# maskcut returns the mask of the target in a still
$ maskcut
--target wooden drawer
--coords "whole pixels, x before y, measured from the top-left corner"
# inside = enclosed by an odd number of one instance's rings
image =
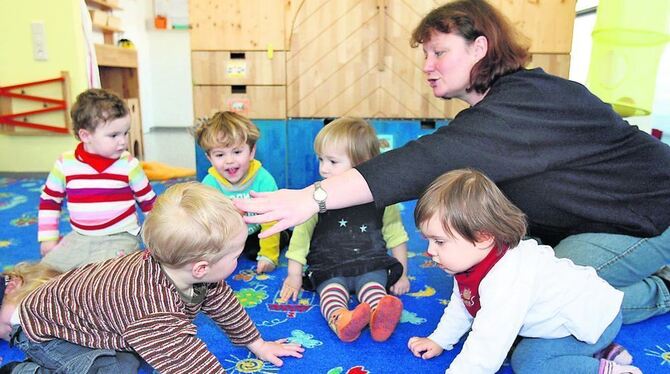
[[[210,115],[214,112],[228,110],[238,112],[250,118],[257,119],[282,119],[286,118],[286,90],[285,86],[206,86],[193,85],[194,113],[196,117],[205,117]]]
[[[285,52],[275,52],[270,55],[266,52],[255,52],[201,51],[192,51],[192,77],[194,85],[282,85],[286,84]]]
[[[555,53],[566,54],[571,52],[573,27],[576,11],[576,0],[564,0],[560,1],[554,0],[547,1],[529,0],[488,0],[491,4],[495,6],[527,37],[531,40],[530,53]]]

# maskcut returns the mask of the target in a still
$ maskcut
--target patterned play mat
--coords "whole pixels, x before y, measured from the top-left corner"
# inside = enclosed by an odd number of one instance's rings
[[[460,349],[460,345],[439,357],[426,361],[413,357],[405,345],[411,336],[426,336],[434,329],[450,296],[452,279],[433,265],[423,254],[422,241],[412,240],[410,244],[410,274],[412,285],[409,293],[401,297],[404,307],[401,323],[390,339],[383,343],[375,343],[367,330],[354,343],[342,343],[333,334],[320,314],[317,295],[304,291],[297,302],[282,303],[279,299],[279,289],[286,273],[286,261],[282,256],[282,264],[275,272],[268,275],[256,275],[251,262],[241,258],[237,271],[229,278],[229,282],[266,340],[286,338],[305,346],[304,359],[286,358],[282,368],[256,359],[246,348],[233,347],[225,336],[208,318],[201,316],[196,320],[200,336],[219,359],[228,373],[321,373],[325,374],[402,373],[408,372],[431,373],[443,373]],[[0,177],[0,265],[3,269],[23,260],[35,260],[40,257],[36,237],[37,205],[43,177]],[[670,314],[637,324],[624,326],[617,341],[629,349],[636,365],[646,373],[670,372]],[[0,342],[0,358],[4,362],[23,359],[23,353]],[[408,231],[413,231],[412,216],[414,203],[402,203],[403,220]],[[182,181],[178,179],[152,183],[157,192],[161,193],[170,185]],[[69,231],[66,214],[61,221],[62,231]],[[141,372],[152,373],[152,369],[145,365]],[[500,372],[512,372],[506,363]]]

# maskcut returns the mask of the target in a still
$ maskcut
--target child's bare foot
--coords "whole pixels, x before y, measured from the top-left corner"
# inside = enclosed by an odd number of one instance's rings
[[[268,273],[274,271],[276,267],[272,262],[261,259],[257,262],[256,272],[259,274],[264,273]]]
[[[355,340],[360,336],[360,332],[367,326],[370,320],[370,306],[366,303],[360,303],[354,310],[350,311],[344,308],[334,311],[328,324],[341,340],[345,342],[351,342]]]
[[[371,335],[374,340],[380,342],[387,340],[395,329],[402,315],[403,305],[400,299],[391,295],[385,295],[379,302],[376,308],[372,313],[370,323]]]

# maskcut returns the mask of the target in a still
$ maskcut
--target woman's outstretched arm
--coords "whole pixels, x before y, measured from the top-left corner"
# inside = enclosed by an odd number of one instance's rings
[[[318,205],[313,198],[314,186],[311,185],[299,190],[282,189],[272,192],[256,193],[252,192],[252,198],[235,200],[234,204],[242,211],[257,214],[243,217],[247,223],[256,223],[278,221],[275,225],[258,236],[263,238],[304,222],[319,211]],[[327,193],[326,208],[332,210],[372,202],[373,198],[370,189],[362,175],[353,168],[343,173],[329,178],[322,181],[321,186]]]

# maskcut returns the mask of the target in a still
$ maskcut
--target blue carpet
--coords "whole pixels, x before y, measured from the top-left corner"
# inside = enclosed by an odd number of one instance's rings
[[[436,268],[422,254],[421,243],[413,233],[410,245],[410,273],[412,280],[411,292],[403,296],[404,308],[402,320],[393,336],[386,343],[373,342],[368,330],[354,343],[342,343],[332,333],[321,316],[318,306],[318,297],[309,292],[303,292],[299,301],[285,304],[278,302],[278,292],[286,271],[286,263],[283,257],[281,266],[271,275],[258,276],[252,271],[253,263],[241,258],[238,269],[228,280],[266,340],[288,338],[303,345],[306,349],[303,359],[286,358],[282,368],[258,361],[246,348],[233,347],[222,332],[206,317],[200,315],[196,321],[199,329],[199,334],[229,373],[322,373],[327,374],[362,373],[400,373],[405,372],[442,373],[460,349],[460,345],[436,358],[426,361],[413,357],[406,347],[407,340],[412,336],[426,336],[435,328],[450,295],[453,280]],[[36,241],[36,227],[38,199],[43,177],[0,177],[0,268],[5,269],[20,261],[39,259],[39,250]],[[624,326],[617,340],[633,353],[635,364],[646,373],[670,372],[670,314],[641,323]],[[0,342],[0,358],[4,362],[24,359],[21,351],[10,348],[5,342]],[[413,230],[412,217],[413,203],[404,203],[402,213],[408,231]],[[158,194],[180,180],[152,183]],[[60,222],[63,233],[70,230],[66,214]],[[153,373],[152,369],[145,364],[141,373]],[[500,373],[510,373],[511,369],[505,363]]]

